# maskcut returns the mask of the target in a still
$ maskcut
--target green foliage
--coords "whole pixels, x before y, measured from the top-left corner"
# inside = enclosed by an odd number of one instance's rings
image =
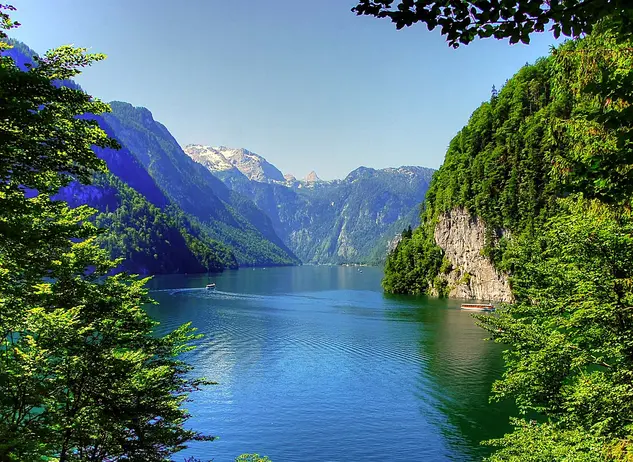
[[[486,442],[490,445],[501,446],[492,456],[486,459],[490,462],[539,462],[546,461],[591,462],[602,462],[615,459],[611,458],[602,438],[592,437],[585,432],[577,430],[562,430],[550,424],[538,424],[534,421],[514,420],[515,431],[503,439]]]
[[[104,59],[104,55],[87,55],[84,49],[62,47],[36,59],[37,66],[24,73],[16,67],[10,57],[0,56],[0,92],[4,97],[0,122],[3,161],[0,165],[0,180],[11,185],[21,185],[43,192],[49,192],[69,183],[72,176],[88,183],[93,171],[104,171],[104,163],[94,155],[91,146],[116,148],[118,144],[99,129],[95,121],[74,117],[78,114],[102,113],[108,110],[106,105],[84,93],[69,88],[52,85],[51,81],[70,79],[79,73],[78,69],[96,61]],[[9,98],[18,87],[22,91],[21,98]],[[67,120],[65,124],[52,124],[50,120]],[[30,157],[24,158],[24,148],[30,149]]]
[[[235,459],[236,462],[273,462],[269,458],[265,456],[261,456],[257,454],[242,454]]]
[[[430,224],[424,223],[413,232],[411,237],[403,237],[394,250],[387,259],[385,266],[385,276],[381,284],[387,293],[410,293],[417,294],[426,293],[433,288],[442,295],[445,291],[447,285],[435,277],[441,272],[444,272],[447,268],[443,258],[443,252],[435,243],[432,232],[427,231]]]
[[[117,146],[93,121],[76,116],[107,111],[108,106],[79,90],[59,85],[59,81],[75,77],[80,68],[104,57],[70,47],[62,47],[48,53],[26,72],[20,71],[9,57],[0,57],[0,94],[2,101],[0,167],[0,343],[0,461],[57,460],[61,462],[91,460],[164,461],[190,441],[211,439],[183,426],[189,414],[181,407],[190,392],[209,382],[190,377],[190,366],[178,359],[196,337],[188,324],[163,337],[153,336],[155,324],[141,307],[149,301],[144,281],[123,273],[107,276],[119,264],[97,245],[97,229],[89,219],[94,211],[84,205],[71,210],[65,202],[52,200],[50,196],[75,179],[89,183],[95,171],[105,172],[104,165],[93,152],[92,146],[111,147]],[[5,29],[10,23],[2,16]]]
[[[442,260],[442,263],[440,267],[439,272],[441,274],[447,274],[451,272],[453,268],[452,264],[449,259],[448,260],[445,256]]]
[[[112,175],[108,174],[95,178],[94,184],[103,191],[113,190],[117,200],[112,205],[113,211],[96,214],[94,221],[97,226],[105,231],[99,235],[98,241],[115,258],[124,257],[122,265],[128,271],[145,274],[217,272],[227,268],[237,268],[237,263],[231,251],[224,245],[209,238],[195,219],[188,216],[175,206],[168,206],[164,211],[154,206],[141,195]]]
[[[516,432],[498,441],[504,448],[500,454],[518,450],[516,444],[542,446],[546,450],[555,449],[559,437],[573,451],[585,451],[589,443],[606,448],[608,444],[629,438],[633,431],[629,417],[633,412],[633,312],[630,308],[633,303],[633,216],[630,211],[579,198],[569,198],[560,201],[561,211],[547,222],[541,232],[532,237],[516,240],[509,250],[516,263],[512,286],[518,300],[497,317],[479,316],[479,322],[499,342],[513,346],[505,352],[506,368],[503,379],[495,383],[494,392],[497,399],[513,397],[522,413],[537,413],[547,418],[546,423],[529,426],[519,425]],[[552,447],[545,447],[546,432],[552,432]],[[585,435],[585,440],[573,435]]]
[[[520,42],[529,43],[531,34],[535,32],[543,32],[548,25],[556,38],[562,34],[569,37],[577,37],[592,31],[595,25],[603,19],[609,17],[618,19],[618,30],[630,32],[633,19],[633,8],[628,0],[575,0],[559,1],[537,0],[443,0],[401,0],[393,7],[394,0],[358,0],[358,4],[351,10],[359,14],[391,19],[398,29],[420,22],[425,23],[430,31],[439,26],[450,45],[456,48],[461,44],[468,44],[476,38],[494,37],[498,39],[509,39],[510,44]]]
[[[633,41],[615,33],[605,23],[596,29],[597,33],[580,40],[566,43],[553,53],[554,79],[553,91],[560,102],[568,108],[569,115],[556,121],[553,130],[554,139],[560,146],[568,149],[567,155],[554,159],[554,169],[570,190],[581,192],[587,197],[595,197],[604,202],[615,203],[628,202],[633,192],[633,128],[631,122],[633,118],[633,96],[630,90],[633,85]]]

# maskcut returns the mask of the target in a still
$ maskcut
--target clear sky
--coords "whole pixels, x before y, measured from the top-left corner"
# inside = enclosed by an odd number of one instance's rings
[[[498,88],[524,64],[545,55],[554,41],[550,33],[539,34],[528,46],[487,39],[456,50],[449,48],[437,29],[429,33],[423,25],[399,31],[386,20],[356,16],[350,12],[354,0],[182,0],[178,1],[150,0],[12,0],[18,11],[13,16],[24,25],[11,34],[39,53],[67,42],[109,55],[107,59],[87,71],[77,80],[85,90],[105,101],[120,100],[148,108],[157,120],[165,124],[182,146],[189,143],[243,147],[262,155],[284,172],[301,178],[314,169],[322,179],[341,178],[360,165],[377,168],[416,165],[436,168],[442,163],[448,142],[466,122],[478,105],[489,97],[493,83]]]

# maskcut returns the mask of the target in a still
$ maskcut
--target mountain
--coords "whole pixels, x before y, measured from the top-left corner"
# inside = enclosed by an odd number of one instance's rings
[[[185,148],[188,155],[197,162],[207,167],[210,171],[219,173],[222,177],[231,176],[244,176],[249,180],[265,183],[280,182],[286,182],[283,174],[274,166],[268,162],[262,157],[244,149],[233,149],[222,146],[218,147],[214,147],[199,145],[188,145]]]
[[[432,169],[417,167],[403,167],[378,170],[361,167],[350,173],[344,180],[323,181],[312,171],[305,179],[299,181],[292,175],[284,175],[261,156],[244,150],[212,147],[200,145],[189,145],[184,148],[185,153],[220,179],[233,190],[249,198],[270,217],[275,231],[283,241],[303,262],[324,264],[341,263],[376,263],[384,259],[388,243],[405,228],[418,223],[418,205],[424,196],[433,173]],[[247,152],[251,161],[247,168],[238,155],[228,154],[235,152]]]
[[[98,237],[102,246],[110,251],[111,256],[124,258],[123,269],[133,273],[154,274],[216,272],[228,268],[237,268],[237,262],[231,250],[221,243],[209,238],[196,221],[172,205],[162,209],[149,202],[145,197],[112,174],[96,175],[91,185],[87,186],[75,182],[61,190],[55,199],[66,200],[71,207],[82,205],[88,205],[100,211],[94,217],[95,225],[106,231]]]
[[[106,231],[98,239],[116,257],[124,257],[123,269],[137,273],[149,274],[218,271],[243,265],[295,264],[299,261],[285,246],[276,234],[268,217],[249,200],[232,191],[185,155],[166,128],[155,121],[147,109],[133,107],[126,103],[114,102],[115,113],[92,117],[109,136],[118,140],[121,145],[119,150],[95,148],[95,152],[107,165],[109,172],[104,175],[96,175],[92,185],[72,184],[60,190],[55,199],[66,200],[71,206],[88,205],[97,209],[94,221]],[[13,47],[5,52],[24,70],[34,63],[35,52],[22,43],[9,40]],[[71,81],[63,81],[64,86],[79,89],[78,85]]]
[[[106,162],[111,173],[96,175],[91,185],[83,185],[75,182],[60,190],[55,199],[67,201],[71,207],[88,205],[98,210],[93,219],[104,231],[98,238],[103,247],[107,248],[114,257],[125,257],[121,268],[133,273],[150,274],[217,271],[238,266],[230,249],[204,234],[193,218],[186,215],[172,205],[144,168],[126,148],[118,150],[95,148],[96,154]],[[12,58],[21,69],[28,70],[27,65],[34,65],[35,52],[23,43],[12,40],[7,41],[13,47],[2,53]],[[113,130],[102,117],[92,116],[110,136],[114,136]],[[72,81],[63,81],[62,85],[75,89],[81,88]]]
[[[209,237],[225,244],[233,251],[240,265],[276,265],[295,264],[300,262],[276,234],[270,219],[249,199],[230,189],[204,167],[185,154],[166,127],[155,120],[149,110],[118,101],[110,103],[113,112],[103,116],[108,125],[113,129],[116,138],[130,150],[169,200],[184,212],[196,218]],[[240,159],[236,153],[232,158]]]
[[[100,211],[94,220],[110,230],[102,236],[102,243],[116,256],[126,257],[125,269],[136,272],[154,273],[215,271],[242,265],[262,265],[297,264],[301,261],[313,263],[365,263],[382,261],[390,242],[405,228],[417,223],[417,206],[428,186],[433,170],[416,167],[377,170],[360,167],[343,180],[322,181],[313,170],[303,181],[284,174],[262,156],[244,149],[191,145],[183,151],[166,127],[155,120],[148,109],[116,101],[111,103],[112,112],[94,118],[109,135],[118,140],[122,147],[119,151],[98,149],[96,154],[106,162],[111,173],[96,178],[91,186],[73,184],[61,191],[58,197],[74,205],[88,204]],[[24,67],[34,53],[22,44],[17,43],[9,52]],[[68,86],[78,88],[74,82],[63,82]]]
[[[305,181],[307,183],[315,183],[323,181],[318,177],[318,176],[315,171],[312,171],[306,176]]]
[[[552,57],[525,66],[505,84],[501,91],[479,107],[472,115],[468,123],[449,144],[444,163],[434,177],[425,199],[421,226],[399,243],[387,260],[383,285],[386,291],[398,293],[429,293],[469,299],[512,301],[514,297],[510,283],[506,250],[516,238],[535,235],[556,212],[557,199],[563,195],[560,177],[552,168],[570,165],[565,158],[569,144],[552,140],[562,136],[561,121],[570,116],[574,109],[570,104],[571,98],[563,92],[554,90],[554,84],[564,78],[563,72],[554,66]]]
[[[125,257],[123,268],[131,272],[145,274],[186,273],[196,273],[237,267],[237,261],[230,249],[204,232],[194,218],[172,204],[143,166],[126,147],[122,146],[120,150],[94,148],[97,155],[107,163],[109,173],[95,177],[92,185],[83,185],[75,182],[61,190],[56,198],[67,201],[71,207],[88,205],[100,211],[95,217],[95,222],[107,232],[100,236],[101,243],[116,257]],[[109,136],[116,137],[116,133],[101,115],[94,118]]]

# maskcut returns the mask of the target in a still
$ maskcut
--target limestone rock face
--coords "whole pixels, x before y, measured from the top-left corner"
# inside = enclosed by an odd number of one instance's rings
[[[452,263],[452,270],[444,276],[449,284],[449,297],[490,301],[509,302],[513,301],[513,296],[509,284],[507,275],[497,271],[489,259],[483,255],[486,228],[483,220],[473,217],[466,209],[458,208],[441,215],[434,231],[434,237],[437,244],[444,250],[446,258]],[[508,233],[502,231],[501,235]]]
[[[386,253],[387,255],[394,251],[402,239],[402,235],[403,234],[399,233],[392,238],[394,239],[389,240],[386,245]]]
[[[184,152],[197,162],[203,164],[212,172],[225,172],[224,178],[227,172],[232,173],[242,174],[250,180],[265,183],[286,181],[283,174],[273,165],[260,156],[245,149],[240,148],[236,149],[223,146],[216,147],[201,145],[191,144],[184,147]]]
[[[317,175],[315,171],[311,171],[307,176],[305,180],[305,182],[309,183],[313,183],[320,182],[321,180]]]

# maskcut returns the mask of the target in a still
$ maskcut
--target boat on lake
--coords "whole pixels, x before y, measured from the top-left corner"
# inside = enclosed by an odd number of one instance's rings
[[[216,286],[216,284],[214,283],[210,283],[206,285],[206,289],[209,290],[215,290]]]
[[[494,311],[495,307],[491,304],[484,304],[468,303],[464,303],[466,304],[461,304],[461,309],[465,310],[476,311]]]

